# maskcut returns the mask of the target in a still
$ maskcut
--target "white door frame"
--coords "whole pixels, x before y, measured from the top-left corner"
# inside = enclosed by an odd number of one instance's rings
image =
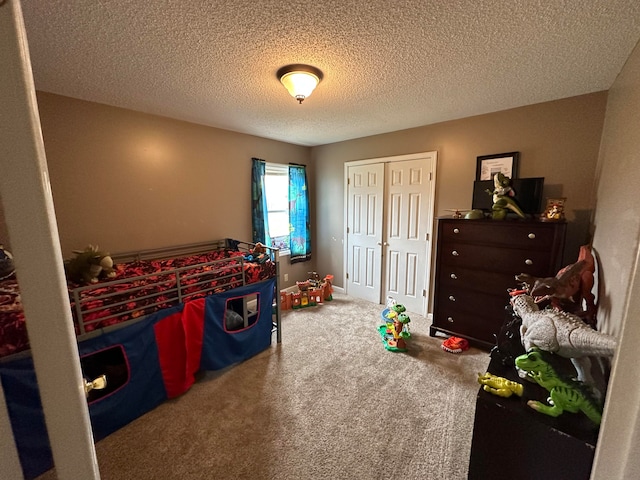
[[[428,247],[426,252],[425,287],[427,294],[423,307],[423,312],[417,312],[424,316],[427,314],[428,300],[430,297],[430,289],[432,254],[433,250],[432,246],[434,237],[433,232],[434,228],[436,180],[437,151],[425,152],[394,156],[372,158],[345,162],[343,178],[344,205],[343,246],[343,283],[346,295],[348,292],[348,283],[347,279],[348,265],[347,217],[348,199],[348,189],[349,167],[369,164],[397,162],[409,160],[424,159],[430,161],[431,187],[429,194],[429,217],[428,221],[429,229],[427,233],[429,238]],[[386,204],[383,208],[386,214]]]

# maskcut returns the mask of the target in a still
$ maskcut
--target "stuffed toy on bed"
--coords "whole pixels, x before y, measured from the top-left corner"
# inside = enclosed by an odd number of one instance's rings
[[[0,244],[0,280],[2,280],[10,277],[15,273],[15,268],[12,254],[7,250]]]
[[[100,251],[98,247],[90,245],[82,251],[77,250],[73,252],[76,256],[74,258],[66,260],[64,263],[65,270],[68,280],[78,283],[96,283],[103,278],[111,278],[115,277],[116,273],[113,267],[113,261],[109,253]]]
[[[255,244],[254,248],[250,249],[248,254],[245,255],[244,259],[251,262],[262,263],[266,262],[269,257],[266,251],[266,247],[261,243],[259,242]]]

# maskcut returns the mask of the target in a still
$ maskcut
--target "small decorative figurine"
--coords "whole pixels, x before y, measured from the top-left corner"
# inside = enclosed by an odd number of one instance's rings
[[[467,212],[469,210],[459,209],[448,209],[446,210],[452,212],[452,218],[455,219],[461,219],[463,216],[463,212]]]
[[[521,397],[523,393],[523,385],[517,382],[512,381],[502,377],[496,376],[488,372],[482,374],[478,373],[478,382],[482,385],[483,390],[489,393],[499,396],[507,398],[514,394]]]
[[[493,178],[494,182],[494,190],[492,191],[487,189],[486,192],[493,196],[492,219],[497,220],[503,220],[506,216],[509,209],[522,218],[525,218],[525,215],[515,200],[512,197],[516,195],[511,186],[511,179],[500,172],[495,174]]]
[[[535,400],[530,400],[526,403],[532,408],[537,411],[550,416],[557,417],[565,411],[573,413],[582,412],[597,425],[601,423],[602,406],[588,386],[581,382],[568,378],[561,377],[544,357],[543,351],[535,349],[528,353],[517,357],[515,361],[516,367],[527,373],[527,377],[539,384],[549,392],[548,404]]]
[[[539,220],[546,221],[563,221],[565,218],[564,211],[564,207],[566,198],[551,198],[547,200],[546,208]]]

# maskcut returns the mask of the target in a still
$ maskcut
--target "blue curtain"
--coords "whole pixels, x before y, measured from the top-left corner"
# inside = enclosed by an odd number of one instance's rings
[[[297,165],[289,165],[289,214],[291,227],[290,228],[290,249],[291,253],[290,262],[293,263],[310,260],[311,256],[310,224],[309,205],[309,199],[305,167]]]
[[[257,158],[252,158],[251,200],[252,210],[252,217],[253,239],[254,243],[260,242],[265,245],[271,246],[271,241],[268,234],[269,230],[268,223],[267,207],[265,189],[265,161]]]

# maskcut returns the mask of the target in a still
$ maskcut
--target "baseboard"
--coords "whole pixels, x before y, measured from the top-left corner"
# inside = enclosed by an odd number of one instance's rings
[[[343,287],[340,287],[334,286],[332,287],[335,293],[345,294],[345,291]]]

